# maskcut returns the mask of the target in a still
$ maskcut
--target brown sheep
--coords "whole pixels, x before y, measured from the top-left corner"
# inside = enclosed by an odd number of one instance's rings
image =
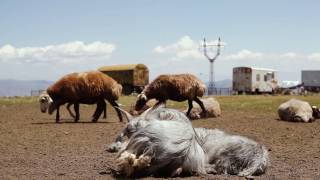
[[[144,90],[138,95],[137,100],[135,106],[135,110],[138,111],[143,108],[146,103],[151,99],[156,99],[160,103],[165,103],[168,99],[181,102],[182,101],[188,100],[189,107],[187,112],[187,116],[189,116],[190,112],[193,107],[192,102],[195,101],[199,104],[201,108],[203,113],[206,114],[206,110],[202,102],[198,97],[202,97],[204,95],[206,87],[204,83],[199,80],[198,78],[191,74],[177,74],[175,75],[161,75],[157,77],[157,78],[144,88]]]
[[[47,88],[47,92],[50,98],[40,99],[40,103],[42,108],[42,112],[46,112],[47,108],[50,115],[57,109],[56,118],[56,122],[59,122],[60,118],[59,109],[60,106],[66,103],[74,104],[75,116],[75,122],[79,121],[79,104],[97,104],[97,107],[93,116],[92,121],[96,123],[102,112],[106,107],[105,99],[114,107],[120,107],[116,102],[121,94],[122,86],[110,77],[98,71],[89,71],[91,72],[76,73],[72,73],[64,76],[51,86]],[[119,110],[115,108],[116,111],[121,122],[122,122],[122,116]]]
[[[44,103],[49,100],[50,97],[46,91],[42,93],[39,96],[40,108],[41,112],[45,113],[49,105],[49,104]],[[75,104],[71,103],[68,103],[66,108],[69,113],[71,117],[75,118],[76,117],[74,113],[71,111],[70,107]],[[107,116],[106,115],[106,106],[105,106],[103,111],[104,115],[103,113],[103,117],[105,120]]]

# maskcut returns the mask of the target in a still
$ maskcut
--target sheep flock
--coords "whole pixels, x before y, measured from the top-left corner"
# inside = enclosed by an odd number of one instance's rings
[[[116,168],[111,172],[122,177],[135,178],[149,176],[172,177],[191,175],[218,174],[227,174],[248,177],[263,175],[270,165],[270,159],[268,149],[265,145],[243,136],[230,134],[218,129],[210,129],[199,127],[193,127],[191,120],[205,118],[221,117],[222,113],[219,102],[214,97],[202,98],[206,90],[205,84],[195,76],[191,74],[167,74],[158,76],[137,95],[135,103],[128,112],[120,107],[117,101],[121,95],[122,86],[109,76],[97,71],[84,72],[67,74],[50,86],[39,98],[41,112],[51,114],[56,110],[56,123],[60,122],[59,107],[67,103],[67,110],[77,123],[80,119],[79,104],[96,104],[96,109],[92,117],[91,122],[97,122],[102,113],[106,116],[106,100],[113,106],[121,122],[125,119],[126,123],[113,142],[106,149],[111,153],[115,153]],[[280,120],[295,122],[313,122],[320,117],[320,110],[316,106],[312,106],[307,102],[296,99],[292,99],[280,105],[277,112]],[[188,102],[188,108],[184,110],[179,110],[165,107],[167,100]],[[75,114],[69,109],[73,104]]]

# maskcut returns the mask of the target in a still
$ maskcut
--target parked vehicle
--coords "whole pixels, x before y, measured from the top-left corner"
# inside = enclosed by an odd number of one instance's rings
[[[302,84],[307,91],[320,92],[320,70],[303,70],[301,74],[301,78]]]
[[[276,74],[276,70],[263,68],[245,67],[236,67],[234,68],[233,69],[233,91],[239,94],[246,93],[250,94],[257,93],[255,94],[264,93],[273,93],[275,89],[278,85],[277,86]]]
[[[129,64],[127,65],[122,65],[104,66],[99,68],[98,70],[106,74],[114,79],[123,86],[123,94],[128,95],[134,92],[140,93],[143,89],[149,82],[149,72],[148,67],[143,64]]]

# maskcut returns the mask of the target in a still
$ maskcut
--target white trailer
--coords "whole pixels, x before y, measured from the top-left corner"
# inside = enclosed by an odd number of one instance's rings
[[[320,70],[303,70],[301,74],[301,80],[302,84],[306,90],[319,92],[320,90]]]
[[[276,74],[276,70],[263,68],[245,67],[237,67],[233,68],[233,91],[239,93],[239,94],[244,93],[252,94],[255,93],[259,94],[260,93],[272,93],[277,86]]]

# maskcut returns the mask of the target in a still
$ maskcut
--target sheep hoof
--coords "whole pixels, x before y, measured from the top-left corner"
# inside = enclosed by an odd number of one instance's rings
[[[148,156],[141,155],[139,158],[134,160],[133,168],[134,167],[138,169],[142,169],[146,167],[149,167],[151,162],[151,158],[152,157]]]
[[[181,174],[183,169],[181,168],[183,167],[180,167],[178,168],[174,171],[173,172],[171,175],[171,177],[175,177],[180,175]]]
[[[92,119],[92,120],[93,123],[97,123],[98,120],[96,119]]]
[[[200,117],[203,118],[207,118],[208,116],[208,111],[203,111],[200,113]]]

